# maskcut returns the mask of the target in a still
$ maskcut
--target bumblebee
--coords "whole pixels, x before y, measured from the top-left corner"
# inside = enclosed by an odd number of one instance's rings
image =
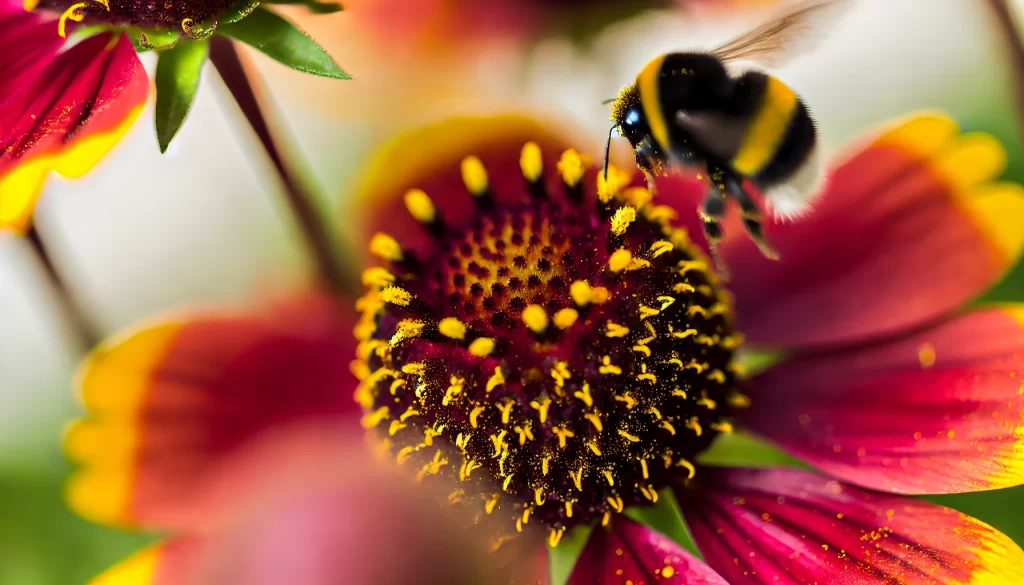
[[[724,267],[717,255],[717,243],[723,235],[721,223],[729,196],[738,202],[746,231],[765,256],[775,259],[779,256],[763,236],[761,210],[744,185],[748,180],[763,194],[765,202],[777,217],[794,218],[807,211],[823,180],[823,169],[818,158],[816,125],[805,102],[787,84],[759,69],[729,70],[733,60],[769,67],[777,66],[788,58],[806,50],[821,22],[835,17],[850,2],[835,0],[804,7],[755,29],[709,52],[685,52],[665,54],[652,59],[640,72],[633,83],[623,88],[611,107],[613,124],[606,144],[605,177],[612,133],[616,131],[633,145],[637,165],[643,171],[652,190],[655,176],[666,173],[674,166],[703,168],[710,188],[699,210],[714,259],[724,273]]]

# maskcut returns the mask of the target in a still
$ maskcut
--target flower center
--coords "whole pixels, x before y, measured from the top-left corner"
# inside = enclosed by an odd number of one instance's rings
[[[738,399],[732,358],[740,337],[732,331],[729,307],[701,255],[690,245],[686,231],[671,227],[672,209],[654,205],[646,188],[627,186],[631,178],[612,168],[607,182],[588,171],[575,151],[566,151],[559,164],[561,194],[546,186],[539,148],[530,142],[520,158],[525,180],[518,201],[498,203],[489,188],[486,171],[475,156],[463,160],[463,177],[476,208],[466,225],[447,225],[426,193],[413,189],[405,195],[406,208],[434,237],[439,253],[417,258],[390,235],[375,234],[370,249],[389,264],[363,273],[370,292],[359,301],[363,316],[355,334],[361,341],[356,369],[362,381],[356,396],[366,410],[364,425],[378,428],[400,463],[416,470],[418,479],[440,475],[457,483],[449,500],[480,503],[483,513],[504,517],[519,530],[532,519],[549,527],[555,545],[566,528],[620,512],[631,505],[655,501],[671,476],[692,477],[694,457],[731,426],[725,420]]]
[[[62,22],[70,20],[92,24],[104,23],[119,26],[131,26],[146,29],[175,31],[190,37],[199,37],[206,36],[204,26],[208,28],[215,27],[215,20],[238,2],[238,0],[40,0],[38,7],[62,14]]]

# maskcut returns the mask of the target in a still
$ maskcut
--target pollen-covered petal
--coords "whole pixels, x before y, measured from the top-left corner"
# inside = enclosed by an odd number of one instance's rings
[[[203,549],[206,545],[206,540],[198,537],[187,538],[183,537],[145,548],[113,566],[90,581],[88,585],[178,585],[190,583],[203,555]]]
[[[1005,165],[1005,151],[990,135],[961,133],[953,121],[941,114],[918,114],[897,123],[830,169],[825,189],[805,216],[789,222],[766,221],[765,236],[780,254],[779,261],[766,260],[746,235],[736,216],[725,225],[727,236],[718,249],[731,274],[730,289],[735,293],[738,324],[750,343],[793,347],[844,343],[908,330],[951,310],[984,291],[1014,265],[1024,245],[1024,188],[1016,184],[993,182]],[[693,235],[701,232],[694,214],[696,198],[679,196],[664,188]]]
[[[209,517],[199,497],[218,465],[252,440],[280,426],[310,421],[325,421],[354,425],[356,407],[351,396],[356,383],[348,364],[354,353],[350,321],[332,300],[309,296],[248,314],[199,316],[168,320],[136,329],[97,348],[82,366],[78,386],[88,415],[72,424],[65,437],[65,453],[82,466],[70,479],[66,492],[72,508],[87,518],[106,524],[157,527],[193,527]]]
[[[967,492],[1024,484],[1024,305],[975,310],[950,321],[896,341],[828,355],[795,359],[768,370],[751,381],[749,392],[752,407],[738,413],[739,420],[820,469],[848,481],[879,490],[913,494]]]
[[[757,585],[803,585],[812,583],[838,585],[997,585],[1024,582],[1024,553],[1012,540],[984,523],[956,511],[929,502],[866,491],[801,469],[701,469],[696,476],[701,483],[677,494],[693,538],[709,564],[729,582]]]
[[[596,527],[590,537],[569,578],[568,585],[618,585],[624,583],[663,583],[673,585],[727,585],[726,581],[713,570],[670,539],[654,530],[625,518],[617,518],[610,528]]]
[[[132,124],[144,105],[149,89],[148,78],[127,35],[105,33],[93,36],[57,54],[53,39],[58,39],[55,21],[24,25],[25,18],[17,15],[1,15],[0,29],[4,30],[4,39],[0,41],[0,190],[0,227],[22,232],[30,228],[33,209],[47,175],[51,170],[71,179],[81,176],[94,166],[116,143]],[[16,26],[12,37],[8,38],[8,23]],[[17,47],[4,50],[5,45],[18,41]]]
[[[445,224],[463,224],[474,212],[474,205],[466,205],[471,194],[478,203],[492,196],[497,203],[517,200],[527,179],[524,173],[532,176],[539,166],[535,160],[524,169],[521,163],[523,147],[528,148],[527,157],[540,155],[543,169],[554,169],[559,156],[568,146],[568,139],[558,137],[540,122],[519,116],[506,115],[491,117],[472,117],[456,118],[401,134],[379,150],[370,161],[360,186],[359,213],[365,219],[352,225],[366,242],[377,232],[401,236],[402,245],[423,258],[432,253],[435,243],[406,206],[405,196],[415,188],[429,198]],[[558,175],[549,171],[538,179],[552,187],[552,193],[561,189]],[[472,189],[484,190],[473,194]]]

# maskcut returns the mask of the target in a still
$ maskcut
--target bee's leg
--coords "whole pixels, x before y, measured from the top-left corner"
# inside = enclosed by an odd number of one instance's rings
[[[727,176],[724,183],[727,192],[736,199],[740,207],[744,226],[750,238],[757,246],[765,257],[774,260],[779,259],[779,254],[771,245],[764,236],[762,224],[762,212],[750,195],[746,192],[737,176]]]
[[[712,182],[705,196],[699,213],[703,221],[704,232],[706,237],[714,264],[721,278],[728,280],[728,269],[721,257],[718,250],[718,245],[723,236],[723,231],[721,221],[724,217],[726,208],[724,194]]]

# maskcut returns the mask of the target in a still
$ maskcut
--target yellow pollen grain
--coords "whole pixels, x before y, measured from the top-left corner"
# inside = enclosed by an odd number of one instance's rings
[[[402,341],[420,336],[424,328],[424,323],[420,321],[408,319],[404,319],[398,323],[396,331],[390,340],[390,345],[396,345]]]
[[[379,297],[383,302],[404,307],[409,305],[414,297],[411,293],[397,286],[389,286],[380,291]]]
[[[424,374],[426,369],[425,364],[421,363],[410,363],[402,366],[402,372],[411,375],[420,376]]]
[[[585,167],[582,159],[575,149],[569,149],[563,152],[557,164],[557,168],[563,182],[567,185],[574,187],[580,183],[585,171]]]
[[[553,433],[558,436],[560,448],[565,448],[567,444],[567,438],[575,437],[575,434],[570,430],[563,427],[552,428]]]
[[[461,162],[460,169],[463,182],[469,192],[475,196],[483,195],[488,189],[489,185],[487,172],[481,160],[475,156],[471,155],[464,158]]]
[[[468,350],[474,357],[486,357],[494,351],[495,347],[495,341],[491,338],[482,337],[476,339],[470,343]]]
[[[557,312],[554,317],[553,320],[556,326],[560,329],[567,329],[573,326],[576,322],[579,316],[577,310],[570,308],[564,308]]]
[[[539,422],[543,424],[546,422],[548,411],[551,404],[551,398],[545,396],[539,400],[530,402],[531,407],[538,411]]]
[[[479,405],[474,407],[470,414],[469,418],[472,428],[478,428],[478,419],[479,415],[485,411],[485,406]]]
[[[591,286],[587,281],[577,280],[572,283],[570,287],[570,295],[576,305],[580,307],[584,307],[591,303],[593,295]]]
[[[531,304],[524,309],[522,313],[522,318],[528,329],[537,334],[543,333],[547,328],[549,320],[547,313],[540,305],[535,304]]]
[[[570,471],[569,474],[575,486],[578,491],[582,491],[582,482],[583,468],[581,467],[575,472]]]
[[[687,479],[691,479],[695,476],[696,472],[696,468],[692,463],[685,459],[679,459],[676,463],[676,467],[682,467],[686,469],[688,473]]]
[[[611,254],[608,260],[608,266],[611,271],[617,273],[623,271],[630,263],[632,259],[632,255],[630,251],[624,248],[620,248]]]
[[[630,332],[629,328],[615,323],[609,319],[606,326],[606,337],[613,338],[621,338],[627,336]]]
[[[502,366],[495,366],[495,372],[487,381],[487,390],[488,392],[505,383],[505,375],[502,371]]]
[[[413,218],[422,223],[432,223],[436,218],[436,212],[434,204],[428,195],[423,191],[419,189],[411,189],[404,195],[404,202],[408,211]]]
[[[659,240],[651,245],[650,250],[652,257],[656,258],[666,253],[670,252],[674,249],[674,245],[670,242],[666,240]]]
[[[553,547],[557,547],[564,534],[566,530],[564,527],[557,529],[552,529],[549,538],[549,546]]]
[[[933,345],[929,343],[923,343],[918,348],[918,359],[922,368],[926,369],[934,366],[937,358],[936,351]]]
[[[619,435],[631,442],[636,443],[640,441],[639,437],[631,434],[624,430],[619,430],[617,431]]]
[[[441,320],[438,325],[438,329],[441,334],[452,339],[461,340],[465,338],[467,327],[459,319],[452,317],[448,317]]]
[[[611,233],[616,236],[623,236],[631,223],[635,221],[636,217],[636,209],[632,207],[626,206],[618,209],[611,219]]]
[[[387,234],[382,232],[378,232],[372,236],[369,245],[370,252],[375,256],[381,259],[392,262],[398,262],[402,261],[404,256],[403,251],[400,245],[394,238]]]
[[[522,147],[520,158],[520,166],[522,174],[529,182],[533,183],[539,180],[543,173],[543,167],[542,152],[539,146],[533,142],[528,142]]]
[[[610,470],[603,470],[602,472],[607,482],[610,487],[614,487],[614,476]]]
[[[502,416],[502,424],[509,424],[511,410],[514,405],[513,401],[509,400],[497,406],[501,412]]]

